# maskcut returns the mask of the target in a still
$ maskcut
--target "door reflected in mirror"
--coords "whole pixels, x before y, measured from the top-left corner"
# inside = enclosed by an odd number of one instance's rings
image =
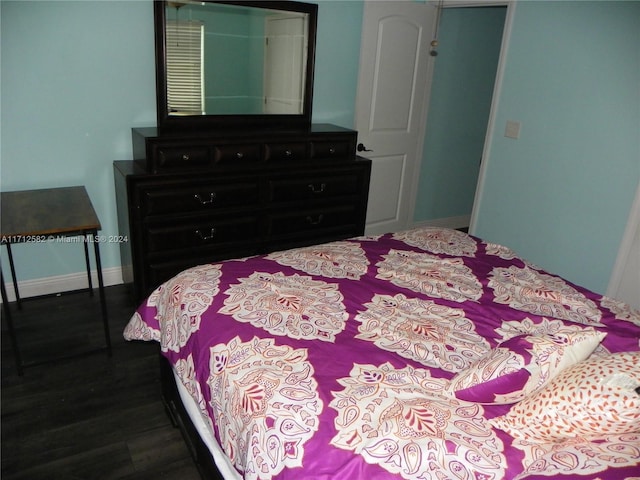
[[[218,3],[188,2],[165,2],[165,32],[166,96],[168,116],[218,115],[299,115],[304,113],[309,40],[309,13]]]

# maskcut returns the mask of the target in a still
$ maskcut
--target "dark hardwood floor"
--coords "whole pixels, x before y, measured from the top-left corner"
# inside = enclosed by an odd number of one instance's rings
[[[1,437],[1,478],[5,480],[163,479],[190,480],[200,478],[179,431],[172,426],[161,402],[157,343],[125,342],[122,332],[135,307],[126,288],[121,285],[106,288],[113,354],[109,359],[105,350],[60,361],[47,361],[59,354],[78,353],[105,345],[97,295],[75,294],[23,302],[22,310],[18,311],[15,303],[10,304],[24,361],[46,361],[43,365],[27,367],[22,377],[18,376],[3,313],[2,332]]]

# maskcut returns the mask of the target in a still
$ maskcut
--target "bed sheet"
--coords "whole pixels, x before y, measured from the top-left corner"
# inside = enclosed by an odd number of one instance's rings
[[[196,403],[201,416],[236,469],[247,479],[384,479],[520,479],[551,478],[614,479],[639,477],[640,434],[628,433],[541,443],[518,440],[492,425],[490,420],[509,412],[511,405],[489,405],[459,400],[451,392],[451,379],[490,353],[498,345],[514,336],[543,334],[562,335],[588,329],[606,334],[591,355],[604,357],[614,352],[640,351],[640,314],[625,304],[603,297],[544,271],[518,257],[513,251],[454,230],[427,227],[373,237],[364,237],[191,268],[159,287],[138,309],[125,329],[125,339],[158,341],[184,387]]]

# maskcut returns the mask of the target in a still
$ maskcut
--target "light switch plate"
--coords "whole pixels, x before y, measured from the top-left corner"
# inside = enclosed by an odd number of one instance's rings
[[[509,120],[506,122],[506,126],[504,136],[508,138],[518,139],[520,134],[521,123],[517,121]]]

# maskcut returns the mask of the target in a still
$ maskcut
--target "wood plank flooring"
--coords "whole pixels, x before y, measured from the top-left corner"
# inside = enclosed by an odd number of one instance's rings
[[[59,361],[48,361],[54,356],[64,353],[78,353],[105,345],[97,293],[91,298],[88,293],[67,295],[24,302],[19,312],[15,303],[10,304],[23,360],[47,361],[43,365],[26,367],[23,378],[17,375],[13,354],[4,319],[2,324],[1,443],[1,476],[3,480],[167,479],[196,480],[200,477],[178,429],[172,426],[161,402],[157,343],[125,342],[122,332],[135,307],[125,286],[117,285],[106,289],[113,353],[110,359],[104,351]]]

